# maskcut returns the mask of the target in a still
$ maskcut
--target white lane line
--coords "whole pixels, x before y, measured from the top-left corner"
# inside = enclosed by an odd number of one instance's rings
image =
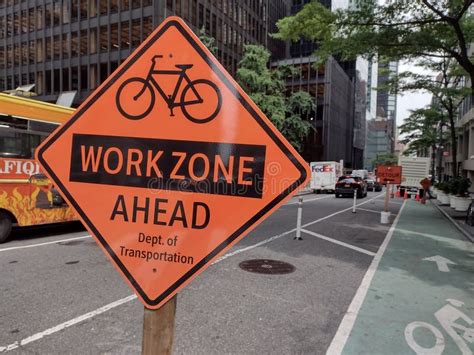
[[[6,346],[0,347],[0,353],[12,350],[42,338],[45,336],[50,335],[77,324],[85,320],[89,319],[106,311],[112,309],[129,302],[137,298],[136,295],[132,295],[125,298],[118,300],[93,311],[70,320],[48,329],[42,332],[37,333],[29,337]],[[213,264],[220,262],[230,257],[238,254],[258,247],[273,241],[296,231],[296,228],[277,235],[273,236],[253,245],[243,248],[237,250],[226,254],[217,259]],[[318,219],[303,226],[311,225],[327,219],[331,217],[345,212],[352,209],[352,207],[344,209],[325,217]],[[370,200],[363,202],[362,205],[381,196],[381,195],[377,196]],[[51,242],[52,243],[56,243],[61,241]],[[80,238],[86,238],[85,236]]]
[[[55,244],[70,241],[91,238],[91,237],[92,236],[88,235],[86,236],[76,237],[72,238],[59,240],[48,242],[34,244],[12,247],[0,249],[0,252],[15,250],[35,247],[40,246]]]
[[[340,245],[345,247],[359,252],[370,256],[374,256],[377,254],[375,253],[367,250],[338,240],[329,237],[310,231],[303,229],[300,230],[305,233],[318,238],[335,244]]]
[[[361,307],[364,301],[373,278],[383,255],[392,237],[406,203],[404,202],[398,215],[392,225],[378,251],[372,261],[349,307],[326,353],[329,355],[336,355],[341,354],[352,330]]]
[[[73,319],[60,324],[54,327],[48,329],[42,332],[37,333],[20,341],[17,341],[7,346],[0,347],[0,352],[4,352],[13,350],[30,343],[39,340],[48,335],[50,335],[79,323],[119,306],[137,298],[137,295],[132,295],[111,303],[107,305]]]
[[[352,206],[347,208],[336,212],[326,216],[314,221],[302,225],[302,228],[312,225],[321,221],[325,220],[342,213],[349,211],[351,211],[353,207]],[[358,204],[355,206],[361,206],[373,201],[384,195],[382,194],[381,194],[377,196],[364,202]]]
[[[303,205],[306,202],[314,201],[319,200],[321,200],[329,198],[334,198],[334,195],[329,195],[327,196],[314,198],[308,199],[304,199],[303,201]],[[285,206],[297,204],[300,202],[298,201],[294,202],[292,202],[284,204],[283,206]]]

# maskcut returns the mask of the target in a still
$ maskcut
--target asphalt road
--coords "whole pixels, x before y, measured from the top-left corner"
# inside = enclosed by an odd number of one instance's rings
[[[283,206],[188,286],[178,297],[174,350],[175,354],[269,354],[320,354],[325,353],[374,256],[387,234],[390,225],[380,225],[380,212],[383,207],[383,196],[379,193],[369,193],[368,197],[357,201],[360,205],[357,214],[351,213],[352,199],[337,199],[332,195],[306,195],[303,212],[303,240],[294,240],[297,208],[296,198]],[[77,222],[63,226],[32,228],[16,231],[11,241],[0,246],[0,352],[35,354],[129,354],[140,353],[141,347],[143,307],[94,242]],[[295,267],[295,272],[283,275],[266,275],[247,272],[238,267],[240,262],[252,259],[269,259],[287,262]],[[390,206],[392,221],[400,206],[400,202],[394,201]]]

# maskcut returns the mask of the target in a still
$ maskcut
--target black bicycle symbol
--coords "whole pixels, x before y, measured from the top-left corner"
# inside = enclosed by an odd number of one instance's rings
[[[155,55],[152,59],[152,64],[149,70],[146,78],[136,77],[129,78],[122,83],[119,88],[116,95],[116,104],[119,111],[126,118],[132,120],[139,120],[147,116],[152,110],[155,104],[156,94],[153,87],[157,90],[167,104],[170,111],[170,116],[174,116],[173,109],[180,106],[182,112],[187,119],[195,123],[205,123],[214,119],[220,110],[222,103],[222,96],[216,84],[209,80],[203,79],[191,80],[187,74],[186,71],[194,66],[191,64],[178,64],[174,66],[181,70],[155,70],[156,62],[163,55]],[[159,84],[154,77],[156,75],[179,75],[173,94],[167,96]],[[121,99],[127,99],[130,103],[130,95],[134,102],[133,107],[125,108],[127,100],[123,103]],[[184,80],[186,84],[182,90],[180,100],[177,102],[177,97]],[[199,94],[206,91],[207,95]],[[124,97],[121,96],[125,93]]]

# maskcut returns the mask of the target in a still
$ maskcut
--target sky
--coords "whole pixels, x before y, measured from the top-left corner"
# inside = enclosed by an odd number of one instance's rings
[[[405,118],[407,118],[410,114],[410,110],[413,110],[427,106],[431,101],[431,94],[429,94],[425,91],[418,91],[416,92],[410,92],[398,95],[397,100],[397,124],[398,126],[402,124]],[[429,74],[430,72],[422,69],[418,67],[410,62],[402,62],[399,66],[399,72],[409,71],[421,74]]]

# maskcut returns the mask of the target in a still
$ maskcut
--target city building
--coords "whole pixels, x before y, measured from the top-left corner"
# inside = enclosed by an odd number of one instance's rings
[[[286,15],[287,7],[285,0],[220,0],[212,1],[186,0],[93,0],[86,1],[72,0],[39,0],[35,1],[1,0],[0,5],[0,91],[11,90],[24,85],[35,84],[34,90],[40,100],[55,102],[61,92],[77,90],[76,105],[81,102],[113,72],[166,16],[175,15],[181,16],[196,32],[203,27],[207,34],[216,39],[218,59],[231,73],[235,73],[238,62],[242,56],[244,43],[258,43],[271,48],[278,57],[284,55],[284,45],[268,40],[269,24]]]
[[[468,178],[473,182],[471,186],[471,191],[474,191],[474,105],[473,98],[471,95],[467,95],[461,103],[459,107],[459,115],[456,123],[457,133],[457,144],[458,142],[457,151],[458,174]],[[450,177],[451,175],[453,160],[450,148],[448,144],[444,149],[445,154],[444,155],[444,178]],[[468,76],[465,76],[460,85],[466,87],[470,88],[472,84]],[[474,55],[474,45],[471,44],[469,51],[471,56]]]
[[[393,148],[395,140],[393,135],[394,129],[394,120],[389,120],[383,117],[378,117],[378,118],[367,121],[367,140],[366,145],[365,168],[369,170],[373,170],[377,167],[374,164],[374,160],[380,155],[385,155],[390,152],[394,152]]]
[[[299,74],[287,81],[287,88],[289,92],[303,90],[309,92],[315,99],[317,106],[316,111],[306,117],[313,126],[306,140],[302,154],[307,161],[338,161],[343,160],[345,168],[362,168],[364,164],[364,153],[366,137],[366,121],[367,111],[373,110],[370,115],[375,115],[374,104],[375,98],[372,94],[371,88],[373,84],[372,78],[376,78],[376,74],[373,70],[374,66],[364,59],[359,58],[355,61],[343,62],[331,57],[327,62],[316,69],[315,63],[317,58],[312,56],[317,48],[313,42],[303,39],[298,42],[287,44],[285,59],[274,60],[271,66],[291,65],[298,69]],[[341,0],[319,0],[323,5],[333,10],[355,6],[357,1]],[[310,0],[293,0],[289,10],[291,15],[297,12]]]
[[[365,167],[372,170],[374,167],[372,163],[378,154],[394,154],[397,138],[397,95],[388,91],[384,86],[388,80],[392,78],[398,74],[398,61],[382,61],[378,63],[378,72],[376,84],[377,89],[376,94],[376,115],[367,120],[367,143],[365,151]]]
[[[313,54],[316,48],[313,42],[303,41],[291,44],[273,39],[268,34],[276,31],[276,20],[297,11],[310,0],[215,0],[211,1],[195,0],[38,0],[34,1],[0,0],[0,91],[13,90],[21,86],[34,85],[33,90],[39,100],[55,102],[62,92],[77,91],[74,106],[79,104],[110,75],[167,16],[176,15],[182,17],[196,33],[203,28],[207,35],[216,39],[216,56],[231,74],[235,74],[245,43],[260,44],[271,50],[273,66],[292,65],[300,69],[299,75],[288,82],[288,91],[305,90],[315,98],[316,110],[305,118],[313,124],[302,155],[309,161],[326,160],[344,161],[347,168],[363,168],[366,136],[366,120],[370,99],[369,62],[361,59],[353,62],[342,62],[333,57],[316,70]],[[359,0],[320,0],[324,5],[331,9],[346,8]]]

